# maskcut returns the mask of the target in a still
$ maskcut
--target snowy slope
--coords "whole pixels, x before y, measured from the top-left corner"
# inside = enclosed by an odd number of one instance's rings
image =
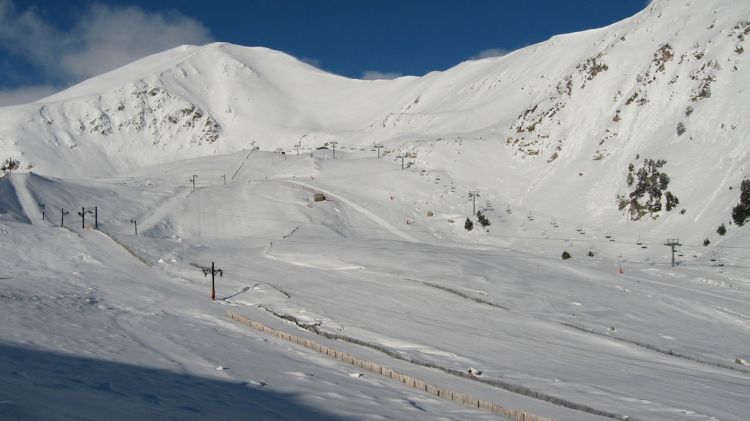
[[[510,237],[461,232],[438,213],[432,226],[423,217],[408,225],[404,221],[415,208],[397,192],[388,193],[372,182],[370,192],[356,189],[351,166],[364,175],[376,173],[399,177],[403,191],[428,191],[437,198],[442,186],[428,187],[420,171],[403,172],[391,161],[342,152],[335,160],[255,152],[249,157],[244,153],[167,164],[124,176],[97,181],[53,179],[37,175],[15,174],[2,179],[15,190],[14,211],[4,213],[2,255],[16,263],[1,274],[4,321],[0,335],[12,344],[0,357],[16,368],[3,375],[25,386],[12,372],[28,370],[15,356],[19,347],[66,353],[53,358],[92,358],[114,364],[115,373],[132,365],[185,374],[148,389],[149,399],[140,400],[135,379],[102,375],[95,362],[71,361],[73,372],[48,377],[41,360],[34,372],[48,384],[63,384],[72,400],[96,387],[114,408],[136,400],[137,411],[153,417],[159,400],[167,413],[184,414],[179,397],[185,381],[205,384],[218,376],[233,384],[249,384],[251,396],[259,383],[271,393],[303,394],[312,411],[359,419],[369,414],[407,419],[433,418],[478,419],[489,416],[392,385],[342,366],[232,326],[223,318],[226,307],[292,332],[299,331],[262,309],[318,325],[318,329],[369,343],[406,358],[463,372],[472,367],[483,371],[482,380],[501,382],[612,414],[640,419],[743,419],[750,409],[742,396],[750,392],[750,369],[734,360],[747,361],[749,270],[741,262],[746,250],[722,249],[725,267],[714,267],[706,260],[685,258],[677,270],[663,264],[663,246],[643,250],[628,241],[598,242],[589,233],[578,240],[576,226],[560,219],[558,230],[570,240],[544,239],[540,233],[548,223],[529,221],[526,215],[507,214],[502,221],[493,216],[493,228],[514,234]],[[592,416],[490,386],[409,365],[420,377],[509,406],[564,420],[582,420]],[[100,232],[80,228],[80,218],[72,212],[60,230],[57,208],[99,205]],[[206,265],[214,260],[225,272],[217,281],[218,304],[208,300],[208,281],[194,265]],[[44,418],[40,412],[31,412],[26,394],[7,388],[2,393],[20,417]],[[77,411],[50,397],[38,411],[61,408],[74,414],[101,415],[101,406]],[[358,346],[352,351],[390,366],[403,362]],[[245,409],[234,401],[222,406],[221,417],[232,418]],[[216,411],[211,400],[187,405],[199,411]],[[236,177],[225,186],[221,177],[245,161]],[[563,263],[558,256],[563,246],[574,254],[574,260]],[[195,192],[183,181],[196,172],[199,176]],[[46,223],[35,209],[38,202],[48,204]],[[326,191],[328,201],[313,202],[312,192]],[[623,274],[618,273],[617,253],[624,255]],[[142,222],[135,237],[130,217]],[[296,406],[279,412],[294,418]],[[597,257],[584,257],[592,243]],[[146,379],[164,378],[157,373],[146,372]],[[72,379],[84,379],[91,388],[74,383]],[[242,391],[226,391],[240,400]],[[215,373],[220,364],[230,370]]]

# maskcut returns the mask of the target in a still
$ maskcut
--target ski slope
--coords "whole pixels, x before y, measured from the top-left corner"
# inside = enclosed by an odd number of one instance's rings
[[[300,329],[272,314],[289,316],[322,330],[384,348],[406,359],[457,371],[482,370],[481,383],[395,359],[367,347],[353,346],[352,351],[387,364],[399,364],[442,385],[497,400],[500,404],[559,419],[599,418],[493,386],[497,381],[609,413],[639,419],[743,419],[750,409],[742,396],[750,393],[750,367],[735,363],[735,359],[747,361],[748,301],[747,269],[738,263],[717,267],[690,260],[673,269],[662,263],[666,247],[643,249],[632,243],[633,256],[622,255],[624,273],[619,274],[616,255],[625,244],[600,243],[593,259],[582,253],[589,245],[542,238],[545,223],[493,219],[489,233],[460,231],[445,219],[438,224],[424,216],[408,226],[402,216],[411,214],[413,204],[362,190],[350,179],[337,177],[338,166],[356,165],[362,174],[400,172],[400,164],[371,156],[341,155],[319,167],[313,179],[304,178],[316,162],[307,155],[285,156],[258,151],[246,166],[241,180],[224,185],[220,175],[239,164],[247,153],[180,162],[96,182],[51,179],[33,174],[13,174],[2,179],[16,191],[18,214],[5,213],[3,253],[18,264],[1,275],[7,320],[2,331],[15,348],[32,347],[55,352],[55,358],[85,358],[142,367],[175,372],[200,382],[219,381],[234,394],[233,384],[265,383],[263,390],[303,396],[292,401],[331,416],[362,418],[369,413],[400,418],[446,417],[456,419],[480,419],[493,417],[370,376],[350,377],[351,368],[231,324],[224,314],[227,308],[296,333]],[[22,212],[42,203],[98,203],[92,192],[107,200],[99,206],[101,232],[79,228],[80,217],[69,215],[63,230],[48,209],[48,224],[24,222],[41,216]],[[225,272],[217,281],[217,303],[209,301],[209,282],[195,265],[209,265],[212,260]],[[125,391],[112,397],[116,406],[137,398],[130,380],[105,379],[106,388]],[[17,417],[43,417],[9,389]],[[419,170],[410,170],[412,178],[401,181],[403,190],[424,191]],[[244,408],[230,403],[218,415],[234,418]],[[149,221],[134,237],[129,215]],[[156,414],[154,403],[144,399],[139,405],[144,414]],[[576,256],[567,262],[558,258],[563,246]],[[326,192],[328,201],[313,202],[314,191]],[[200,182],[194,192],[186,180],[194,173]],[[278,169],[277,175],[264,179],[267,168]],[[181,391],[179,385],[160,385],[167,391]],[[562,220],[558,229],[578,233]],[[72,397],[86,390],[70,384]],[[217,411],[208,403],[196,407],[201,411]],[[151,391],[160,400],[177,398]],[[373,181],[370,191],[386,188]],[[738,259],[745,251],[729,249]],[[75,359],[71,364],[97,365]]]
[[[15,159],[21,167],[0,180],[0,419],[62,418],[106,419],[498,419],[495,415],[429,395],[231,322],[227,310],[461,393],[555,420],[747,420],[750,416],[750,246],[744,228],[730,222],[748,160],[746,38],[750,36],[750,5],[743,0],[654,1],[637,15],[604,28],[559,36],[501,57],[465,62],[445,71],[387,81],[352,80],[323,72],[281,52],[222,43],[181,47],[147,57],[32,104],[0,108],[0,155]],[[662,159],[678,204],[633,221],[618,205],[618,196],[629,197],[628,167],[641,168],[648,159]],[[224,272],[216,281],[217,301],[210,301],[210,280],[202,271],[213,262]],[[674,268],[667,239],[680,239]],[[474,208],[491,222],[481,228]],[[77,214],[97,207],[98,230],[90,213]],[[726,223],[727,235],[715,232]]]

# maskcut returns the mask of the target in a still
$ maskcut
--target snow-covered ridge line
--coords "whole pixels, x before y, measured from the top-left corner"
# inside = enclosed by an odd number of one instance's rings
[[[135,258],[142,262],[145,266],[152,267],[155,266],[145,258],[135,251],[130,247],[124,243],[120,241],[112,235],[104,231],[98,229],[95,231],[99,232],[126,251]]]
[[[512,311],[509,307],[490,301],[469,295],[453,288],[448,287],[440,285],[425,281],[421,281],[413,279],[406,278],[406,280],[437,289],[445,291],[463,298],[483,304],[502,309],[508,311]]]
[[[666,355],[691,361],[702,364],[741,372],[746,374],[750,374],[750,370],[744,369],[737,365],[733,365],[718,361],[712,361],[692,356],[686,354],[639,341],[602,333],[578,324],[565,321],[559,321],[561,325],[584,332],[637,346],[646,349]]]
[[[639,421],[627,415],[616,414],[586,405],[577,403],[541,392],[530,389],[521,385],[513,384],[496,379],[482,378],[463,371],[457,370],[433,363],[406,356],[392,350],[387,347],[365,341],[348,336],[330,332],[319,328],[318,324],[299,321],[294,315],[279,313],[264,305],[257,306],[283,320],[290,321],[299,327],[315,334],[329,339],[338,340],[369,348],[380,352],[393,358],[419,366],[437,369],[451,375],[476,381],[514,393],[554,404],[563,407],[591,414],[619,420]]]
[[[398,381],[408,386],[444,399],[458,402],[466,406],[485,410],[502,415],[516,421],[554,421],[553,419],[539,416],[525,412],[511,409],[486,401],[477,399],[467,395],[443,389],[423,381],[372,362],[366,361],[312,341],[276,330],[250,319],[228,311],[228,316],[234,321],[268,334],[332,357],[338,360]]]

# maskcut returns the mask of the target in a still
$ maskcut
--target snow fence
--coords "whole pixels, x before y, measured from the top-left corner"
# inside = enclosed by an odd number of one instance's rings
[[[390,378],[408,386],[444,399],[458,402],[465,406],[485,410],[519,421],[554,421],[553,419],[539,416],[522,411],[510,409],[487,401],[477,399],[468,395],[444,389],[421,380],[401,373],[373,362],[362,360],[347,353],[336,350],[313,341],[273,329],[260,323],[228,311],[229,318],[237,322],[262,332],[305,347],[341,361],[382,376]]]

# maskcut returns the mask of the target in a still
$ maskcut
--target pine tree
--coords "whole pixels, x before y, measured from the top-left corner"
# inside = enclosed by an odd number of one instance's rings
[[[2,173],[11,172],[19,168],[18,162],[10,158],[8,158],[5,162],[4,161],[0,167],[0,169],[4,172]]]
[[[667,211],[671,211],[679,202],[678,198],[672,193],[667,190],[670,180],[669,176],[660,170],[668,161],[662,160],[645,159],[641,168],[634,172],[635,166],[631,163],[628,167],[626,182],[629,187],[634,187],[627,197],[618,195],[618,209],[623,210],[629,207],[630,216],[632,220],[637,220],[647,214],[652,215],[661,211],[665,207]]]
[[[718,227],[716,232],[721,236],[725,235],[726,233],[726,228],[724,224],[723,223]]]
[[[473,228],[473,222],[467,217],[466,221],[465,222],[464,227],[467,231],[471,231]]]
[[[675,196],[669,191],[668,190],[665,194],[665,198],[666,202],[665,208],[667,211],[671,211],[678,203],[679,205],[679,199]]]
[[[741,186],[740,202],[733,208],[732,213],[732,217],[734,222],[739,226],[743,226],[747,221],[750,217],[750,180],[747,179],[742,181]]]
[[[490,225],[490,221],[480,212],[479,213],[478,211],[476,216],[480,225],[484,228]]]

